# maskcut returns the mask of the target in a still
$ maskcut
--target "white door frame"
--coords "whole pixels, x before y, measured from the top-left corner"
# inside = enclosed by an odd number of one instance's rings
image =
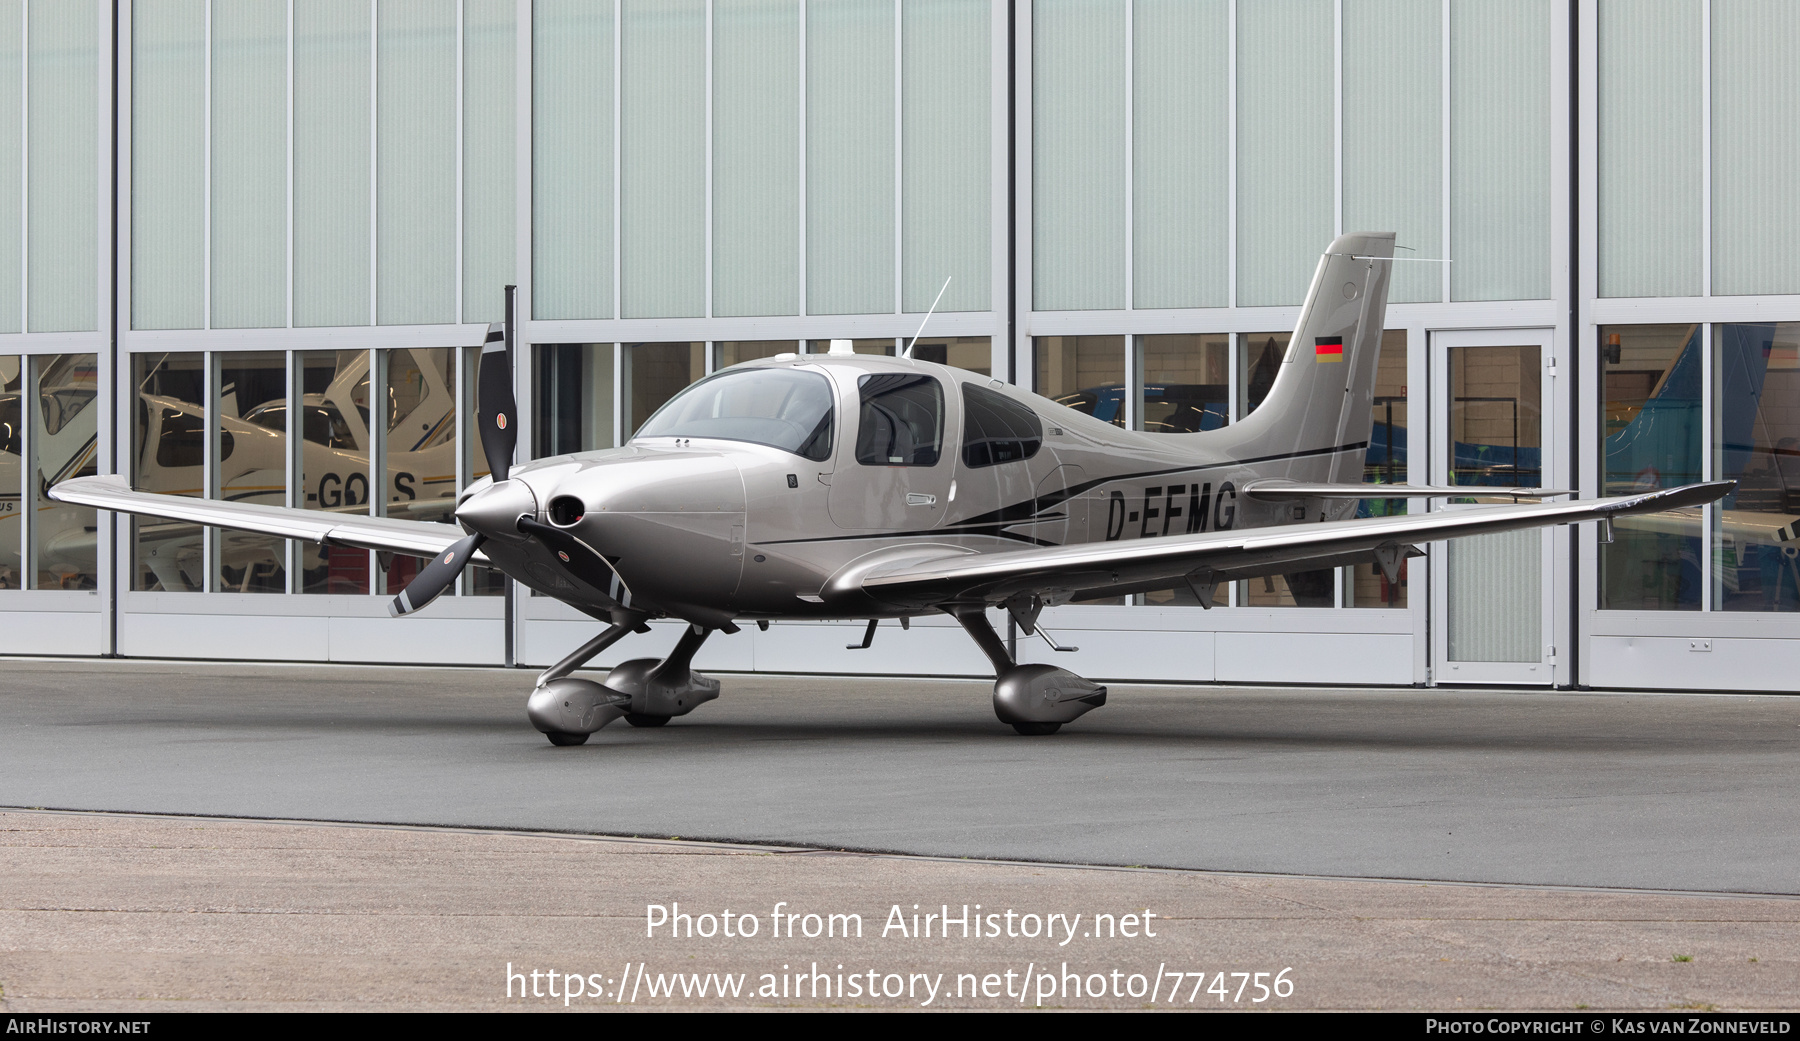
[[[1542,487],[1567,487],[1559,436],[1562,429],[1554,377],[1556,373],[1555,330],[1551,328],[1432,331],[1429,336],[1428,431],[1430,484],[1448,485],[1451,458],[1449,350],[1462,347],[1537,345],[1542,359],[1540,457]],[[1555,681],[1556,652],[1554,647],[1557,559],[1554,529],[1545,528],[1542,535],[1540,596],[1541,654],[1538,662],[1452,662],[1448,652],[1448,546],[1443,541],[1434,545],[1430,557],[1430,648],[1433,684],[1490,684],[1516,686],[1549,686]],[[1433,499],[1433,510],[1459,508]]]

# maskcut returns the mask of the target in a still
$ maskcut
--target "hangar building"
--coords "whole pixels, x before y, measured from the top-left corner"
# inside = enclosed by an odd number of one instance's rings
[[[417,619],[388,619],[385,594],[412,574],[410,561],[106,515],[49,502],[46,486],[79,472],[123,472],[148,490],[435,519],[484,468],[471,446],[472,354],[510,282],[520,287],[522,443],[533,457],[619,444],[672,393],[718,366],[847,338],[861,351],[892,352],[943,293],[917,353],[1022,385],[1131,428],[1192,431],[1234,422],[1259,404],[1320,250],[1341,230],[1397,230],[1403,251],[1389,311],[1367,480],[1574,488],[1586,496],[1709,479],[1737,479],[1736,494],[1701,511],[1619,524],[1609,544],[1591,526],[1435,545],[1391,585],[1374,566],[1222,587],[1211,611],[1181,590],[1045,615],[1092,677],[1193,681],[1790,689],[1800,646],[1800,78],[1789,74],[1800,11],[1790,0],[397,0],[0,0],[0,653],[451,663],[549,663],[593,629],[574,611],[480,573]],[[783,625],[712,641],[700,665],[722,669],[978,674],[986,664],[947,618],[846,651],[859,626]],[[1363,511],[1457,507],[1381,500],[1375,488]]]

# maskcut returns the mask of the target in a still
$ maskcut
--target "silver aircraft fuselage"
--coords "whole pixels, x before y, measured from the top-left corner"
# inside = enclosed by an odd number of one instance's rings
[[[1133,539],[1340,518],[1355,510],[1354,500],[1271,503],[1242,497],[1237,490],[1291,460],[1233,459],[1210,447],[1233,436],[1231,428],[1191,434],[1151,434],[1129,431],[977,373],[921,361],[877,356],[808,355],[751,362],[737,368],[795,368],[827,377],[836,399],[832,456],[818,461],[765,445],[711,438],[639,437],[621,448],[540,459],[514,468],[511,482],[530,491],[532,502],[512,490],[496,514],[528,513],[571,533],[605,557],[621,583],[605,590],[572,580],[553,548],[535,539],[497,534],[483,548],[490,559],[530,587],[602,617],[621,606],[717,627],[733,619],[874,618],[923,613],[930,607],[873,600],[842,579],[906,558]],[[920,374],[940,381],[943,392],[943,447],[934,466],[858,463],[859,379],[883,373]],[[1042,443],[1024,459],[973,466],[966,460],[965,384],[1002,395],[1034,412],[1042,426]],[[1305,453],[1334,468],[1360,471],[1363,442]],[[466,491],[459,515],[467,517],[490,486],[485,480]]]

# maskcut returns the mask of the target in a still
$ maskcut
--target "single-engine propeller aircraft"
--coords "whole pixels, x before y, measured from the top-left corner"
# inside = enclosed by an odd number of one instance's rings
[[[1223,428],[1186,433],[1131,432],[980,374],[911,359],[838,353],[768,358],[733,366],[690,385],[649,418],[625,447],[516,463],[511,323],[489,329],[479,368],[478,428],[491,473],[459,495],[454,514],[459,526],[135,492],[119,475],[83,477],[57,484],[51,497],[97,508],[430,558],[390,607],[402,616],[425,609],[471,561],[497,567],[526,586],[570,604],[609,627],[540,675],[526,706],[531,723],[557,745],[575,745],[617,718],[654,727],[719,695],[719,683],[689,668],[710,633],[783,619],[867,619],[870,639],[879,620],[949,613],[993,662],[995,714],[1023,734],[1047,734],[1105,702],[1107,689],[1058,666],[1016,663],[987,618],[989,607],[1002,606],[1029,636],[1044,607],[1188,584],[1207,606],[1218,582],[1374,562],[1391,578],[1421,542],[1657,512],[1715,501],[1732,485],[1716,482],[1585,501],[1543,501],[1563,493],[1543,489],[1445,488],[1361,483],[1395,235],[1388,232],[1340,235],[1319,261],[1293,338],[1265,400],[1250,416]],[[690,624],[666,658],[627,661],[598,683],[571,673],[648,620],[667,616]],[[1355,520],[1358,499],[1498,494],[1512,504]]]

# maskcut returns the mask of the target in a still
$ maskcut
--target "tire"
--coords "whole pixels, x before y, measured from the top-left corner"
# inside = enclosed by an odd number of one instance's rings
[[[663,715],[632,713],[628,713],[623,717],[632,727],[647,728],[660,727],[668,723],[672,717],[667,715]]]
[[[557,732],[553,731],[545,734],[552,744],[559,747],[577,746],[586,743],[590,735],[583,733]]]
[[[1053,722],[1016,722],[1011,724],[1017,733],[1028,736],[1043,736],[1056,733],[1060,728],[1062,724]]]

